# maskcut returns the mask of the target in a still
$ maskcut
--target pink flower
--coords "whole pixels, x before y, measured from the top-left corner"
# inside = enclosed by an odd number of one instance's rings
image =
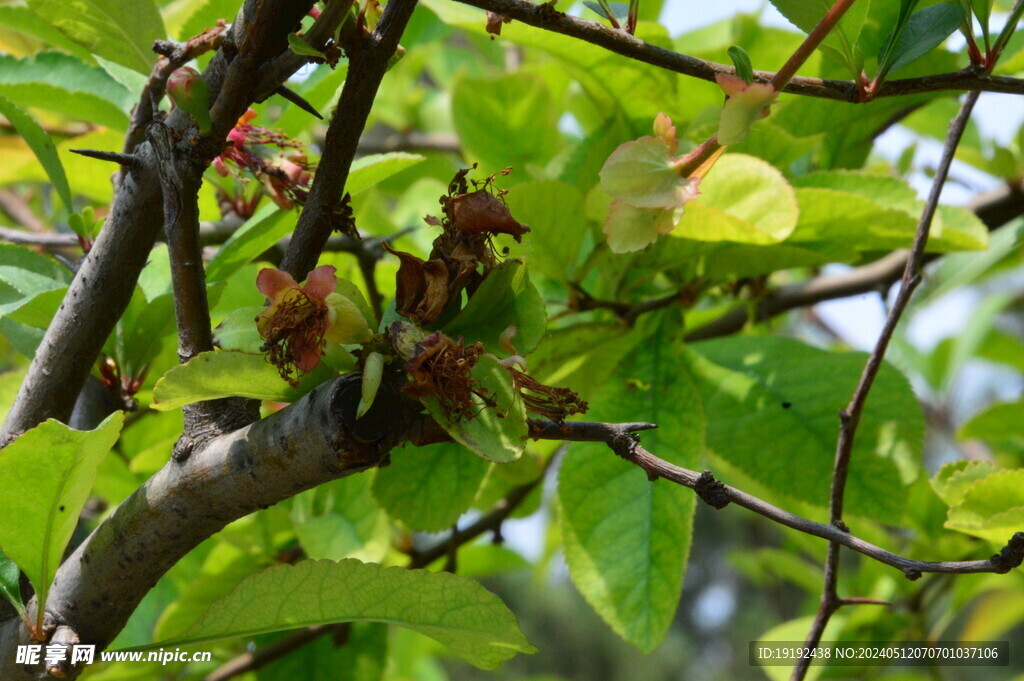
[[[234,175],[239,180],[235,194],[229,198],[241,217],[250,217],[259,201],[260,193],[253,197],[247,195],[244,185],[248,180],[246,174],[260,181],[266,194],[281,208],[288,209],[306,202],[313,169],[299,143],[283,134],[250,123],[258,115],[250,108],[238,121],[227,137],[228,143],[225,149],[213,162],[214,170],[223,177]],[[277,147],[277,154],[270,151],[270,147]],[[286,156],[285,150],[291,150]]]
[[[359,343],[368,340],[372,334],[365,318],[353,301],[335,291],[337,285],[336,268],[325,264],[313,270],[300,286],[289,273],[271,268],[262,269],[257,277],[257,288],[271,303],[256,317],[257,329],[265,342],[263,349],[267,354],[268,361],[277,366],[283,378],[294,383],[290,376],[294,369],[303,374],[312,371],[319,363],[328,340],[341,344]]]

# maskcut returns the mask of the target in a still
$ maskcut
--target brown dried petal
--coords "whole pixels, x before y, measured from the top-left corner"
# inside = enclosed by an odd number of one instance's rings
[[[450,300],[449,289],[449,276],[447,268],[441,260],[433,260],[426,262],[411,254],[394,250],[384,243],[384,248],[400,259],[400,266],[396,278],[396,311],[411,320],[428,324],[440,317]]]
[[[428,323],[434,321],[442,315],[449,302],[448,269],[441,260],[431,260],[423,264],[423,271],[425,279],[425,289],[424,294],[416,309],[418,317],[421,321]]]
[[[450,216],[454,227],[464,233],[477,234],[483,233],[498,234],[508,234],[520,241],[523,234],[530,231],[528,227],[515,220],[505,203],[486,190],[479,190],[474,192],[453,197],[450,201]]]
[[[500,36],[502,24],[511,22],[511,18],[488,10],[486,20],[486,32],[492,35],[492,40],[494,36]]]
[[[424,263],[420,258],[408,253],[394,250],[385,242],[382,247],[400,259],[400,265],[396,278],[396,312],[408,318],[412,318],[418,303],[421,299],[426,288],[426,282],[423,270]]]

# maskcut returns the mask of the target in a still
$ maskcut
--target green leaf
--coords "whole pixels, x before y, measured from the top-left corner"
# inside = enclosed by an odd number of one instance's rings
[[[852,5],[843,16],[839,23],[828,35],[819,48],[828,56],[849,69],[854,75],[859,76],[859,50],[857,43],[865,22],[871,0],[860,0]],[[834,3],[830,0],[771,0],[772,4],[793,24],[805,32],[810,33],[819,23]]]
[[[126,11],[121,0],[28,0],[28,6],[72,40],[93,53],[147,75],[151,72],[156,57],[151,48],[154,41],[167,36],[162,19],[152,0],[133,0],[130,11]]]
[[[0,523],[0,548],[25,572],[38,597],[40,623],[51,583],[94,483],[99,463],[115,443],[124,421],[124,413],[119,411],[108,416],[94,431],[76,431],[52,419],[26,432],[0,451],[0,477],[6,482],[0,489],[0,504],[8,518],[17,518],[17,522]]]
[[[387,515],[377,502],[371,489],[374,476],[369,472],[345,477],[297,495],[292,502],[292,523],[297,537],[308,558],[339,560],[345,558],[353,558],[364,561],[383,561],[391,547],[391,529]]]
[[[0,595],[12,605],[23,620],[27,618],[26,610],[21,597],[20,584],[20,570],[17,564],[2,551],[0,551]]]
[[[738,76],[742,78],[746,83],[750,84],[753,80],[753,67],[749,55],[741,46],[733,45],[728,48],[728,53],[734,64]]]
[[[1009,441],[1024,445],[1024,401],[995,403],[974,416],[960,428],[957,434],[958,440],[977,439],[993,443]]]
[[[221,350],[236,351],[253,354],[261,354],[261,348],[265,342],[258,332],[255,319],[265,308],[258,306],[249,306],[232,311],[224,321],[215,329],[214,333],[217,345]]]
[[[891,65],[887,71],[896,71],[923,56],[941,43],[959,28],[964,19],[964,9],[960,3],[939,3],[925,8],[915,13],[909,18],[903,31],[893,47]]]
[[[224,19],[226,23],[230,23],[234,20],[239,8],[238,4],[232,0],[177,0],[162,8],[163,19],[169,35],[180,41],[185,41],[216,25],[217,20]]]
[[[0,317],[12,314],[34,301],[43,301],[39,296],[48,295],[51,291],[63,291],[70,282],[71,276],[69,271],[54,260],[21,246],[0,244]]]
[[[800,209],[800,217],[796,231],[790,236],[789,243],[821,244],[835,254],[884,250],[909,246],[914,237],[923,205],[911,187],[897,178],[869,173],[846,171],[815,172],[793,180]],[[988,243],[986,227],[969,210],[941,206],[931,225],[928,252],[984,249]]]
[[[659,235],[672,233],[680,209],[638,208],[621,201],[614,201],[611,205],[603,227],[608,246],[612,253],[621,254],[640,250],[656,242]]]
[[[700,184],[698,198],[686,204],[682,217],[672,231],[672,235],[702,241],[729,241],[754,244],[772,244],[785,240],[796,228],[799,212],[795,192],[779,170],[759,159],[741,154],[726,154],[719,159],[711,172]]]
[[[288,45],[289,49],[297,55],[321,58],[326,58],[322,51],[315,49],[301,37],[294,33],[289,33],[287,37]]]
[[[45,45],[71,54],[82,61],[91,64],[92,58],[89,52],[67,38],[44,19],[24,5],[10,4],[0,5],[0,31],[18,34],[36,39]],[[9,48],[7,41],[0,40],[5,43],[5,47]]]
[[[321,636],[256,670],[256,681],[294,681],[298,679],[305,681],[381,681],[388,662],[388,632],[386,626],[375,623],[356,623],[349,628],[343,645],[338,645],[331,636]]]
[[[277,369],[266,361],[262,355],[239,352],[212,351],[202,353],[185,364],[173,367],[159,379],[154,387],[154,400],[152,408],[162,411],[175,409],[186,404],[231,396],[238,396],[253,399],[293,402],[334,374],[321,364],[311,373],[303,375],[299,380],[299,387],[293,387],[281,378]]]
[[[778,494],[826,507],[839,424],[837,413],[846,406],[867,360],[864,353],[829,353],[789,339],[777,337],[742,337],[703,342],[691,346],[690,365],[703,397],[708,426],[707,448]],[[904,504],[903,486],[916,478],[924,429],[920,407],[904,376],[885,363],[876,379],[863,413],[853,451],[846,498],[848,512],[883,521],[898,517]]]
[[[510,252],[513,257],[523,256],[531,272],[540,273],[553,279],[564,280],[570,273],[588,228],[584,213],[583,196],[571,185],[555,181],[539,181],[516,185],[505,198],[509,209],[516,219],[530,227],[531,231],[520,243],[510,242]]]
[[[497,463],[505,463],[519,459],[525,447],[527,434],[526,414],[523,403],[513,386],[510,373],[492,356],[482,355],[472,371],[472,377],[495,403],[494,407],[487,406],[479,395],[473,395],[476,415],[471,419],[451,422],[434,396],[422,400],[428,412],[455,440],[477,455]]]
[[[557,128],[557,112],[550,92],[541,76],[523,71],[485,79],[463,78],[456,83],[451,94],[451,108],[454,125],[467,159],[481,162],[483,172],[496,172],[508,166],[529,172],[530,167],[545,164],[559,150],[563,138]]]
[[[268,202],[262,206],[238,229],[230,236],[206,267],[207,281],[224,281],[246,264],[258,257],[294,230],[298,215],[292,211],[285,211]]]
[[[380,622],[400,625],[439,641],[453,653],[480,668],[492,669],[519,652],[530,653],[535,651],[520,631],[513,615],[498,598],[474,581],[448,573],[439,573],[362,563],[349,559],[335,563],[331,561],[304,561],[294,565],[277,565],[245,580],[228,596],[214,603],[201,619],[179,637],[143,648],[196,645],[233,637],[249,637],[268,632],[340,622]]]
[[[1005,544],[1015,532],[1024,527],[1024,469],[999,470],[968,485],[959,504],[950,508],[945,527],[988,540],[996,544]]]
[[[944,465],[930,480],[931,486],[939,497],[949,506],[954,506],[962,502],[968,490],[974,482],[989,476],[999,470],[992,462],[976,460],[961,459]]]
[[[876,76],[879,80],[884,80],[891,68],[895,48],[905,29],[908,20],[920,0],[900,0],[900,7],[892,30],[886,38],[879,51],[877,59],[878,63],[878,70]]]
[[[150,641],[179,635],[198,620],[213,603],[229,594],[240,582],[268,567],[271,563],[270,559],[247,547],[238,546],[229,541],[215,539],[210,542],[212,547],[202,560],[202,564],[192,579],[179,586],[174,600],[163,609],[148,635],[136,645],[144,645]],[[253,532],[254,528],[250,527],[248,531]]]
[[[463,337],[468,342],[483,341],[486,351],[506,357],[509,353],[501,345],[501,335],[510,326],[516,326],[516,334],[511,340],[518,354],[525,356],[536,348],[544,334],[547,320],[546,307],[539,293],[530,281],[526,268],[522,263],[509,259],[493,270],[474,293],[465,307],[454,319],[443,327],[443,332],[451,338]]]
[[[686,199],[686,190],[689,180],[680,176],[674,165],[672,156],[664,140],[649,136],[645,136],[636,140],[624,143],[609,157],[600,173],[601,187],[609,195],[635,208],[674,208],[682,205]]]
[[[435,532],[450,528],[472,504],[489,467],[487,462],[454,443],[442,443],[413,449],[395,449],[391,455],[391,464],[379,470],[373,485],[373,493],[389,515],[420,531]]]
[[[52,140],[49,136],[35,120],[0,94],[0,114],[6,118],[30,147],[45,170],[58,194],[69,212],[74,212],[68,181]]]
[[[85,64],[77,58],[62,53],[45,52],[21,59],[6,55],[0,55],[0,93],[21,107],[34,107],[121,130],[126,129],[134,96],[129,90],[109,76],[103,69]]]
[[[368,189],[393,176],[426,160],[422,155],[403,152],[392,152],[384,154],[374,154],[363,157],[353,162],[345,187],[345,191],[353,195]]]
[[[558,494],[564,551],[572,579],[585,598],[615,632],[647,653],[654,649],[665,636],[677,609],[690,545],[695,497],[691,491],[664,481],[651,482],[641,469],[612,454],[604,445],[571,444],[560,472]],[[699,462],[704,423],[699,397],[668,336],[660,332],[635,349],[592,401],[588,419],[613,422],[646,421],[659,425],[657,429],[642,433],[642,444],[649,451],[677,465],[695,468]]]

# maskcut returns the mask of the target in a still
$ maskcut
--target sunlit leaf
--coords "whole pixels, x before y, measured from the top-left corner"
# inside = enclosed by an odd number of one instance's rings
[[[230,595],[213,604],[203,617],[179,637],[152,645],[167,647],[204,644],[226,638],[247,637],[269,632],[339,622],[380,622],[407,627],[439,641],[455,654],[478,667],[491,669],[520,652],[531,653],[534,649],[520,632],[514,617],[501,601],[474,581],[448,573],[438,573],[394,567],[386,568],[349,559],[339,562],[322,560],[275,566],[242,582]]]

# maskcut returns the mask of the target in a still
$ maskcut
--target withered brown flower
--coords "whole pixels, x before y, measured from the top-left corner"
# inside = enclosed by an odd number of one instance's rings
[[[483,343],[476,343],[466,346],[461,339],[455,341],[439,332],[434,332],[419,343],[412,358],[407,361],[405,367],[412,379],[403,389],[406,394],[417,399],[435,397],[447,417],[453,421],[473,419],[479,404],[473,399],[474,395],[487,402],[486,391],[472,378],[472,371],[483,352]]]

